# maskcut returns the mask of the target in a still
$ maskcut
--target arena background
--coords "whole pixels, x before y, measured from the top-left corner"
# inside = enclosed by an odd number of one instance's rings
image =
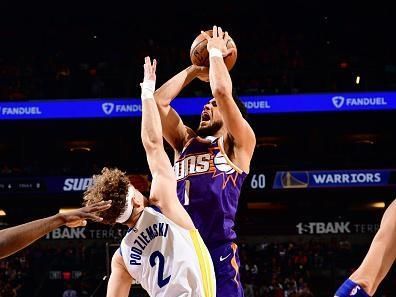
[[[118,167],[126,171],[142,190],[148,191],[150,179],[140,138],[140,118],[135,116],[61,119],[6,119],[6,107],[25,102],[56,102],[65,98],[68,105],[77,100],[110,100],[139,98],[143,56],[148,55],[158,58],[158,86],[189,64],[189,48],[197,33],[216,24],[229,31],[238,46],[238,61],[231,74],[237,93],[264,107],[248,117],[258,137],[251,170],[241,196],[237,221],[238,243],[241,249],[241,274],[247,296],[332,296],[338,286],[361,262],[377,229],[384,210],[395,197],[395,131],[396,51],[394,33],[395,8],[389,4],[334,2],[321,3],[286,1],[278,3],[239,1],[209,3],[174,1],[154,3],[81,3],[77,4],[4,2],[0,22],[0,208],[5,215],[0,216],[1,229],[56,213],[59,209],[81,205],[82,192],[90,177],[104,166]],[[93,223],[73,231],[66,228],[58,229],[16,255],[0,261],[0,296],[61,296],[68,286],[77,290],[79,296],[105,296],[106,276],[109,272],[108,261],[126,230],[122,226],[107,227]],[[210,99],[209,85],[197,80],[182,92],[182,97]],[[381,285],[376,296],[393,296],[396,286],[394,268]],[[378,98],[367,105],[346,107],[348,98]],[[184,120],[195,128],[199,120],[197,115],[185,115]],[[319,107],[309,111],[308,95],[325,95],[312,98]],[[265,107],[279,101],[281,113]],[[132,296],[145,296],[137,284]],[[326,109],[320,103],[329,101],[332,108]]]

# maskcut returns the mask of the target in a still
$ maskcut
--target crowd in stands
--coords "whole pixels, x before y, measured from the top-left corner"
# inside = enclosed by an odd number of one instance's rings
[[[240,271],[246,297],[311,297],[332,296],[334,290],[356,267],[360,262],[367,246],[360,244],[353,244],[349,241],[336,239],[327,240],[317,239],[307,239],[298,243],[290,241],[280,243],[266,242],[256,244],[240,243],[241,265]],[[90,296],[96,289],[99,295],[105,290],[106,284],[102,277],[106,274],[106,250],[104,241],[91,242],[81,241],[59,241],[51,244],[40,242],[15,255],[0,261],[0,296],[4,297],[33,296],[61,296],[65,290],[75,290],[78,296]],[[391,274],[381,286],[377,296],[391,296],[388,290],[394,287],[394,281]],[[146,296],[144,292],[135,285],[135,296]]]
[[[352,243],[346,239],[334,239],[328,240],[318,237],[302,241],[277,243],[269,242],[258,244],[243,244],[241,250],[241,274],[244,285],[246,297],[296,297],[333,296],[335,290],[351,273],[361,262],[365,254],[366,246],[361,243]],[[390,296],[395,284],[390,275],[382,285],[376,296]]]
[[[152,40],[147,44],[140,42],[129,54],[122,50],[90,60],[77,56],[66,49],[57,50],[53,52],[39,56],[30,54],[14,57],[0,57],[0,100],[16,101],[30,99],[98,98],[111,97],[136,97],[138,93],[138,85],[141,74],[141,58],[147,53],[152,53],[159,58],[159,78],[161,82],[190,64],[188,54],[189,50],[187,46],[175,48],[163,47],[157,42]],[[304,38],[300,35],[293,37],[285,34],[278,36],[266,36],[270,45],[263,44],[260,48],[246,49],[246,53],[241,50],[236,67],[231,71],[235,86],[240,94],[283,94],[313,92],[355,91],[372,89],[377,90],[391,89],[395,87],[395,66],[391,63],[380,62],[368,69],[363,70],[361,86],[355,84],[356,75],[349,60],[344,60],[340,57],[324,58],[320,60],[316,57],[312,57],[310,52],[303,46]],[[207,95],[208,88],[198,87],[186,90],[185,94],[192,96]]]
[[[223,14],[208,11],[206,21],[198,23],[202,17],[198,11],[188,11],[189,16],[182,12],[177,18],[169,17],[159,9],[153,16],[160,22],[166,22],[167,31],[153,24],[140,25],[144,22],[144,16],[136,13],[133,17],[122,11],[102,17],[93,12],[86,14],[81,11],[70,10],[71,15],[81,13],[70,22],[67,12],[63,18],[51,19],[46,15],[34,17],[29,13],[24,19],[26,25],[14,24],[0,28],[0,35],[4,41],[0,57],[0,100],[123,97],[137,96],[142,75],[142,60],[145,55],[151,55],[159,60],[158,81],[162,82],[190,64],[189,52],[192,41],[202,29],[209,29],[211,18],[224,25],[237,44],[238,52],[237,64],[231,73],[234,83],[240,94],[273,94],[367,90],[390,90],[396,87],[396,60],[394,56],[394,41],[387,36],[380,22],[392,21],[387,15],[388,11],[384,8],[370,18],[372,22],[363,22],[364,18],[355,13],[355,6],[346,4],[342,10],[333,11],[314,6],[315,13],[310,13],[298,4],[286,11],[276,3],[271,3],[265,10],[242,7],[236,3],[228,3],[227,7],[221,7]],[[208,88],[199,87],[187,90],[185,94],[193,96],[208,93]],[[356,85],[356,75],[361,77],[360,85]],[[382,34],[375,34],[379,27]],[[370,8],[365,13],[372,13]],[[163,10],[170,8],[164,5]]]

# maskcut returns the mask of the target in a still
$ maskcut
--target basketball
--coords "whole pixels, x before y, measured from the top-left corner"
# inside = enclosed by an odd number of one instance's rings
[[[201,32],[194,40],[191,46],[190,53],[191,62],[195,65],[209,67],[209,54],[207,48],[207,40]],[[226,57],[224,59],[226,66],[229,71],[234,67],[237,57],[237,48],[235,43],[231,37],[230,37],[226,44],[228,49],[233,48],[236,50]],[[207,30],[206,32],[209,36],[213,36],[212,30]]]

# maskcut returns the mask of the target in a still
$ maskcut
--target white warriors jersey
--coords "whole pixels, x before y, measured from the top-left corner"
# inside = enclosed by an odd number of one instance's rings
[[[130,274],[151,296],[182,297],[192,296],[197,297],[214,297],[216,290],[214,267],[209,252],[202,239],[197,229],[189,230],[181,227],[151,207],[146,207],[134,228],[130,229],[121,242],[120,250],[125,266]]]

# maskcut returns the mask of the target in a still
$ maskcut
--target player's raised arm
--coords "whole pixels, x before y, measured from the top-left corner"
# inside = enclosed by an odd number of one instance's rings
[[[256,142],[254,132],[248,123],[243,117],[238,107],[233,99],[232,92],[232,81],[228,70],[224,62],[223,57],[228,55],[233,49],[227,49],[226,43],[229,38],[228,32],[223,32],[220,27],[214,26],[213,29],[213,37],[210,37],[206,32],[200,32],[205,36],[208,41],[207,48],[209,52],[210,67],[209,68],[209,79],[212,93],[218,105],[224,120],[224,123],[237,148],[242,150],[250,159],[254,150]]]
[[[386,210],[382,218],[379,230],[377,232],[363,261],[359,267],[352,274],[340,287],[334,296],[343,297],[353,296],[360,297],[374,296],[380,284],[388,273],[396,259],[396,200],[394,200]]]
[[[185,126],[182,120],[176,111],[171,107],[170,103],[182,90],[186,86],[195,78],[201,75],[205,75],[207,72],[207,68],[198,66],[191,65],[174,76],[157,89],[154,94],[160,115],[162,124],[164,137],[168,143],[172,146],[175,151],[180,152],[183,148],[185,144],[194,132],[190,128]]]
[[[151,63],[150,57],[146,57],[144,67],[144,79],[141,85],[142,91],[141,95],[142,101],[142,117],[141,136],[143,145],[145,149],[148,163],[153,178],[150,193],[150,203],[157,205],[161,210],[165,216],[181,226],[189,229],[193,228],[193,224],[190,218],[177,198],[176,185],[176,178],[172,166],[163,146],[162,127],[159,112],[154,98],[154,94],[156,78],[156,60]]]
[[[111,273],[108,284],[107,288],[107,292],[106,297],[128,297],[132,283],[133,279],[132,278],[126,269],[124,262],[122,258],[118,249],[114,254],[112,258],[111,265]]]

